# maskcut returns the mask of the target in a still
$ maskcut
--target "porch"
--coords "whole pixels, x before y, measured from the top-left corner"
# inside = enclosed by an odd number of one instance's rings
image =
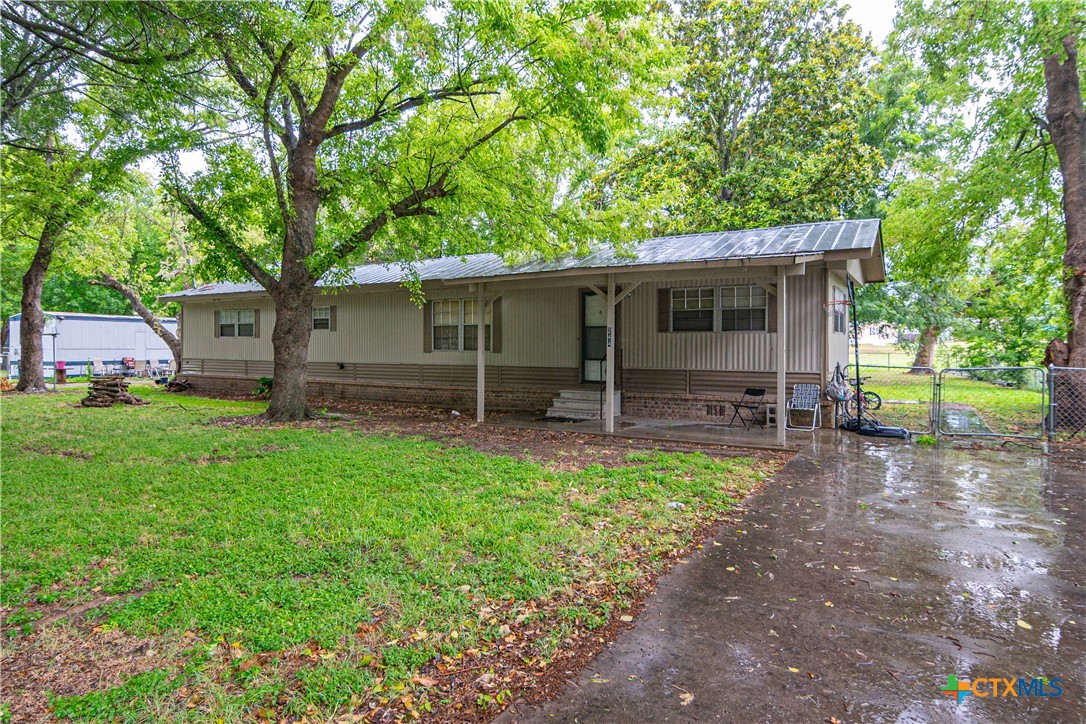
[[[791,431],[783,443],[779,442],[776,426],[767,425],[764,429],[757,426],[747,430],[737,422],[735,426],[708,421],[621,416],[613,419],[613,431],[606,430],[606,421],[598,419],[566,422],[549,420],[539,414],[505,413],[490,416],[484,424],[515,429],[530,429],[676,443],[689,443],[697,445],[718,445],[753,449],[798,451],[810,444],[819,432]]]

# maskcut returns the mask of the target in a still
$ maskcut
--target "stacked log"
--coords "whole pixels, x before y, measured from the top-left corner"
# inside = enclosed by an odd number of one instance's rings
[[[144,405],[149,404],[138,397],[128,392],[129,382],[123,377],[119,375],[110,375],[91,379],[87,397],[80,401],[82,405],[88,407],[110,407],[116,404],[135,405]]]

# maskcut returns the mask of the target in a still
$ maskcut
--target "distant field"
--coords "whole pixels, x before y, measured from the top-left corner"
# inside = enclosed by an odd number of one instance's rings
[[[859,349],[861,366],[867,365],[890,366],[910,366],[913,360],[914,353],[899,347],[898,345],[882,345],[860,344]]]

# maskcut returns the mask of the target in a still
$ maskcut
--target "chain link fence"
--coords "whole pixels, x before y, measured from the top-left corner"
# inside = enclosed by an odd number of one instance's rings
[[[915,434],[933,433],[933,414],[935,394],[936,371],[930,367],[886,366],[861,364],[861,387],[865,396],[864,410],[865,414],[876,419],[884,425],[904,428]],[[850,366],[847,371],[850,384],[855,380],[855,368]],[[854,403],[853,408],[848,410],[848,414],[855,414]]]
[[[935,418],[938,434],[1034,438],[1043,438],[1046,432],[1047,402],[1047,378],[1045,369],[1037,367],[971,367],[967,368],[949,368],[940,370]]]
[[[1049,419],[1049,439],[1066,440],[1079,435],[1086,437],[1086,368],[1072,368],[1051,366],[1048,376],[1050,404]]]

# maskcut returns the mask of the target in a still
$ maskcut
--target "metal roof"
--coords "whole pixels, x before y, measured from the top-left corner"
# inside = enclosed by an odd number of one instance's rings
[[[599,271],[644,266],[770,258],[796,257],[833,252],[855,252],[847,255],[857,258],[872,256],[880,240],[880,221],[875,219],[822,222],[767,228],[670,236],[648,239],[620,253],[611,247],[601,247],[583,256],[568,256],[553,260],[538,260],[509,264],[493,253],[423,260],[412,265],[422,282],[454,282],[573,270]],[[406,276],[404,269],[397,265],[370,264],[355,267],[345,280],[331,286],[364,286],[402,283]],[[259,292],[263,289],[255,282],[241,283],[221,282],[162,296],[163,299]]]
[[[89,313],[56,311],[44,311],[43,314],[47,317],[53,317],[65,321],[104,321],[137,323],[144,324],[144,320],[138,316],[93,314]],[[160,318],[160,322],[171,324],[176,323],[176,319],[171,317],[166,318]],[[21,321],[21,313],[17,313],[7,318],[11,321]]]

